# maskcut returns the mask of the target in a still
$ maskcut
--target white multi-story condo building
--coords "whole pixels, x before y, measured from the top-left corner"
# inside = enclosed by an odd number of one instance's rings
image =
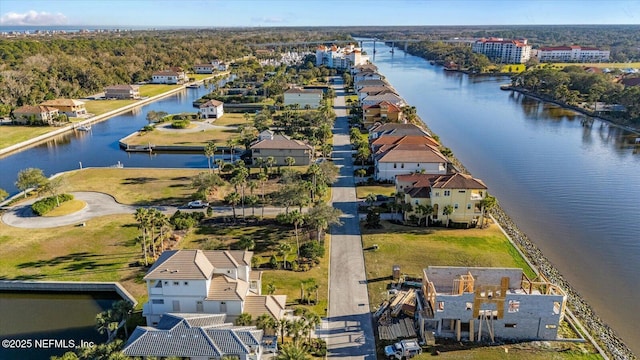
[[[492,38],[482,38],[475,41],[472,46],[472,51],[475,53],[480,53],[486,55],[490,60],[503,63],[525,63],[530,59],[531,53],[531,46],[527,44],[527,39],[511,39],[496,38],[490,37]]]
[[[352,43],[343,48],[333,45],[329,47],[320,44],[316,50],[316,66],[324,65],[330,68],[343,69],[349,69],[353,66],[364,65],[369,61],[368,56],[362,54],[361,48],[356,48]]]
[[[583,47],[576,45],[570,46],[544,47],[533,51],[532,54],[541,62],[592,62],[609,61],[610,57],[610,50],[602,50],[591,47]]]

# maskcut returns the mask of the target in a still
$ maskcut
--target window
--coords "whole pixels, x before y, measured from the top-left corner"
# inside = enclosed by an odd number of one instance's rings
[[[184,281],[183,285],[184,284],[186,286],[189,284],[188,281]]]
[[[178,281],[174,281],[173,284],[175,286],[179,286],[179,282]]]
[[[449,190],[445,190],[444,192],[444,196],[450,196],[450,191]]]
[[[419,204],[419,200],[416,199],[415,202],[416,206],[417,205]]]
[[[466,302],[466,309],[467,311],[471,311],[473,307],[473,303],[471,302]]]
[[[159,305],[164,304],[164,300],[162,299],[152,299],[152,304],[156,304]]]
[[[174,313],[175,312],[179,312],[180,310],[180,304],[179,300],[173,300],[172,305]]]
[[[439,192],[435,192],[435,195],[433,196],[438,197],[440,196],[440,193]]]
[[[460,190],[457,192],[462,193],[466,193],[466,190]]]
[[[519,311],[520,301],[514,300],[509,300],[508,305],[509,305],[508,310],[509,313],[514,313]]]
[[[201,312],[205,311],[203,309],[203,302],[201,301],[196,301],[196,312]]]
[[[454,204],[454,209],[458,209],[459,208],[459,204],[457,203]]]
[[[516,325],[518,324],[512,323],[505,323],[505,328],[516,328]]]
[[[397,165],[395,162],[393,165],[394,170],[396,167],[397,169]]]
[[[404,168],[404,163],[401,163],[401,168]]]
[[[437,311],[444,311],[444,301],[439,301],[437,304]]]
[[[170,283],[168,281],[164,281],[164,285],[168,285]]]
[[[471,205],[469,202],[467,205],[467,210],[471,210]]]

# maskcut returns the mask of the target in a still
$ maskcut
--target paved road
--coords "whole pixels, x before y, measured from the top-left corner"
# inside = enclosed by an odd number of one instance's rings
[[[334,142],[333,155],[334,163],[340,167],[340,175],[332,190],[332,202],[334,207],[343,211],[342,225],[331,228],[330,274],[329,285],[329,316],[322,325],[322,329],[318,331],[328,342],[328,357],[346,359],[376,359],[375,344],[369,305],[361,237],[357,212],[357,203],[353,173],[354,169],[349,138],[349,128],[345,104],[344,90],[341,77],[334,77],[337,81],[334,87],[337,96],[334,102],[334,107],[337,117],[334,127]]]
[[[139,206],[124,205],[116,202],[112,196],[107,194],[95,192],[73,192],[74,198],[85,202],[86,206],[81,210],[72,214],[55,217],[40,217],[35,215],[32,211],[30,205],[36,200],[33,199],[19,204],[11,208],[3,214],[1,221],[10,226],[22,228],[51,228],[84,223],[93,218],[107,215],[120,214],[133,214]],[[197,209],[191,210],[184,207],[168,206],[152,206],[170,217],[176,210],[187,211],[203,211],[203,209]],[[216,206],[212,208],[215,215],[232,216],[232,208],[225,206]],[[283,211],[283,208],[271,207],[265,207],[264,215],[274,216]],[[247,216],[252,213],[251,208],[245,208],[245,213]],[[236,208],[236,213],[239,218],[242,212],[241,208]],[[261,208],[256,208],[255,212],[258,217],[261,213]]]

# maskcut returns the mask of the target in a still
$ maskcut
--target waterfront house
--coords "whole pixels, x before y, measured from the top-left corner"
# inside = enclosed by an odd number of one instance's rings
[[[379,86],[393,87],[385,80],[364,80],[362,81],[354,82],[354,90],[357,92],[361,90],[362,88],[372,86],[381,87]]]
[[[425,223],[429,224],[436,223],[455,223],[465,227],[473,227],[484,222],[484,211],[482,203],[487,194],[487,187],[481,180],[466,174],[457,173],[443,175],[437,174],[417,174],[397,175],[395,179],[396,192],[404,192],[404,203],[412,205],[412,209],[404,212],[404,219],[408,220],[412,215],[420,216],[417,210],[418,205],[430,205],[433,210],[432,214],[428,215]],[[443,212],[446,206],[451,206],[453,213],[447,215]]]
[[[315,109],[319,107],[323,97],[323,91],[319,89],[305,89],[297,87],[294,87],[289,89],[284,92],[284,104],[285,106],[297,104],[301,110],[307,107],[307,106],[312,109]]]
[[[358,66],[353,66],[350,70],[351,75],[354,75],[358,73],[366,71],[371,72],[377,72],[379,68],[375,65],[371,63],[366,63],[368,64],[356,65]]]
[[[513,340],[557,340],[558,330],[563,319],[566,307],[567,295],[560,287],[550,282],[541,275],[534,279],[528,278],[520,268],[513,268],[430,266],[423,270],[422,285],[422,292],[417,301],[418,330],[424,341],[427,333],[434,332],[437,337],[454,338],[458,341],[465,339],[472,341],[489,341],[493,343],[496,339]]]
[[[168,70],[157,71],[152,74],[152,78],[151,83],[156,84],[180,84],[187,80],[186,73],[179,68],[173,68]]]
[[[364,126],[368,127],[372,125],[376,122],[395,122],[395,123],[403,121],[402,110],[397,106],[387,101],[383,101],[379,103],[372,105],[367,105],[363,106],[363,122]]]
[[[430,134],[423,129],[414,124],[394,123],[383,123],[379,124],[375,124],[369,128],[369,140],[377,139],[383,136],[405,136],[409,135],[426,136],[430,136]]]
[[[53,107],[58,109],[59,113],[63,113],[70,117],[80,117],[87,114],[85,107],[85,103],[81,101],[72,99],[56,99],[43,102],[39,105]]]
[[[212,64],[195,64],[194,67],[194,72],[197,74],[212,74],[214,71],[214,67],[216,67]]]
[[[143,314],[149,326],[157,326],[163,315],[170,312],[181,313],[225,314],[233,321],[242,313],[248,313],[255,318],[266,313],[278,320],[284,315],[286,295],[261,295],[262,271],[251,271],[251,259],[254,253],[246,251],[213,251],[191,250],[164,251],[144,277],[147,285],[148,301],[143,307]]]
[[[353,80],[354,82],[358,82],[368,80],[380,80],[384,79],[384,77],[378,73],[373,71],[361,71],[353,76]]]
[[[536,58],[541,62],[583,62],[587,63],[592,62],[605,62],[609,61],[610,55],[610,51],[591,47],[584,47],[577,45],[572,45],[569,46],[542,47],[536,50],[532,50],[532,56]]]
[[[224,114],[224,103],[220,101],[212,99],[200,105],[199,108],[201,118],[209,119],[210,118],[216,119],[222,117]]]
[[[404,135],[400,136],[390,135],[387,135],[379,137],[370,140],[370,146],[372,153],[376,153],[384,146],[391,146],[401,144],[426,145],[438,148],[440,145],[436,140],[429,136],[425,135]]]
[[[105,88],[105,99],[140,99],[139,87],[138,85],[113,85]]]
[[[383,85],[385,86],[367,86],[362,88],[355,93],[357,93],[359,102],[362,102],[367,96],[372,95],[380,95],[389,93],[397,95],[399,94],[390,86]]]
[[[394,93],[384,93],[377,95],[368,95],[362,99],[361,104],[363,107],[369,105],[375,105],[381,102],[385,101],[390,103],[398,107],[402,107],[406,105],[405,101],[399,96]]]
[[[295,165],[309,165],[315,152],[313,147],[307,143],[300,140],[294,140],[284,135],[278,134],[272,134],[269,138],[267,133],[263,132],[260,134],[262,140],[258,140],[251,145],[252,157],[254,164],[258,158],[266,159],[272,155],[275,160],[275,165],[279,166],[286,165],[286,157],[292,157],[295,161]]]
[[[48,106],[41,105],[31,106],[27,105],[16,108],[13,112],[13,122],[17,124],[30,124],[35,121],[37,123],[50,124],[57,118],[59,114],[59,110],[57,108]]]
[[[226,322],[226,314],[200,314],[166,313],[160,320],[157,325],[148,327],[137,326],[122,350],[125,355],[133,357],[155,357],[159,358],[174,357],[194,359],[211,359],[230,358],[244,360],[259,360],[263,352],[263,331],[258,329],[254,326],[235,326],[231,323]]]
[[[446,174],[449,161],[437,148],[429,145],[399,144],[398,145],[382,146],[377,152],[372,155],[374,160],[374,176],[377,181],[394,181],[396,175],[407,174],[415,172],[423,172],[433,174]]]

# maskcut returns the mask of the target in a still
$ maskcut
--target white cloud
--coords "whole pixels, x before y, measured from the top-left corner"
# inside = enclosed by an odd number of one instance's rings
[[[67,17],[61,13],[38,12],[33,10],[31,10],[25,13],[21,13],[10,12],[5,14],[0,17],[0,25],[12,25],[16,26],[31,25],[63,25],[67,24]]]

